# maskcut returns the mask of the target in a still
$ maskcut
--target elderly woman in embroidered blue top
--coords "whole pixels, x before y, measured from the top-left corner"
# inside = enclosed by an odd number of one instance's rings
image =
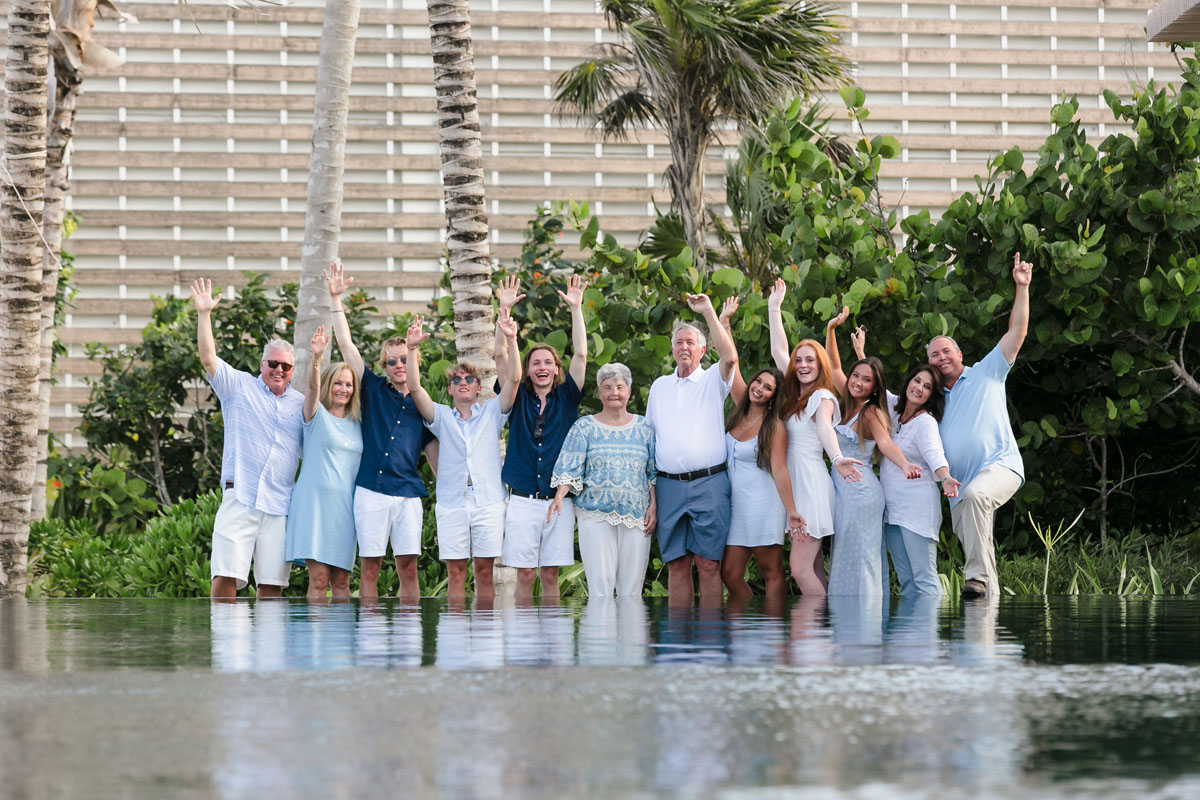
[[[596,376],[603,408],[600,413],[580,418],[569,430],[552,473],[551,484],[558,489],[547,513],[547,521],[560,512],[568,489],[576,493],[574,504],[579,530],[579,544],[590,596],[640,596],[656,520],[654,432],[642,416],[629,413],[627,406],[631,390],[631,373],[625,365],[612,362],[600,368]]]

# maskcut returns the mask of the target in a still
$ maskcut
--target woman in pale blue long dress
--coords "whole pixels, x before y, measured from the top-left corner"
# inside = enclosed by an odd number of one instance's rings
[[[359,417],[359,387],[355,372],[343,363],[335,363],[321,370],[320,363],[328,340],[321,325],[312,339],[313,358],[308,379],[304,408],[303,455],[301,470],[293,491],[287,520],[286,560],[306,565],[309,574],[308,599],[324,599],[330,587],[335,598],[349,598],[349,579],[356,555],[356,534],[353,510],[353,491],[363,447]]]

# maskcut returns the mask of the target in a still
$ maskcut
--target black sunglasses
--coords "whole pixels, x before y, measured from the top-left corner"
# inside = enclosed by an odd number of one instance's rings
[[[469,385],[475,383],[476,379],[474,375],[454,375],[450,380],[453,385],[459,385],[464,382]]]
[[[270,369],[281,369],[285,374],[293,369],[293,364],[281,361],[273,360],[266,360],[265,362]]]
[[[390,358],[385,361],[386,367],[393,367],[398,363],[406,366],[407,360],[406,356],[402,356],[398,358]]]

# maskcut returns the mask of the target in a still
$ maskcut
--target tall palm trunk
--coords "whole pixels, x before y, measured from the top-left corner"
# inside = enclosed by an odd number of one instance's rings
[[[360,8],[359,0],[327,0],[324,11],[314,105],[314,122],[307,191],[307,198],[298,305],[294,336],[296,375],[305,376],[311,358],[310,341],[318,325],[329,324],[329,296],[321,273],[337,258],[340,239],[346,135],[351,78]],[[303,391],[305,382],[302,378],[292,384]]]
[[[705,205],[703,195],[703,166],[710,134],[698,121],[685,119],[669,130],[672,161],[666,172],[674,204],[683,222],[686,242],[693,252],[693,263],[702,274],[706,267],[707,254]]]
[[[437,98],[439,147],[441,154],[450,278],[454,311],[456,347],[459,359],[473,363],[489,376],[495,371],[492,357],[493,321],[491,298],[491,264],[482,154],[470,20],[467,0],[427,0],[434,66],[434,84]],[[483,383],[489,390],[492,384],[489,378]]]
[[[3,181],[0,191],[0,237],[2,244],[0,275],[0,391],[0,595],[24,592],[30,503],[37,458],[39,344],[42,291],[43,246],[41,236],[46,155],[47,69],[49,57],[50,0],[9,0],[5,85],[5,145]]]

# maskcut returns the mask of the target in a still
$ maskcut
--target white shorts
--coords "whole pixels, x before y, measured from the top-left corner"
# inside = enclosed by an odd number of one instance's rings
[[[510,567],[523,568],[554,567],[574,564],[574,507],[570,498],[564,498],[561,512],[550,523],[546,523],[546,512],[552,501],[523,497],[512,493],[509,497],[505,521],[502,564]]]
[[[289,584],[290,565],[285,559],[286,535],[286,516],[270,514],[249,507],[237,500],[232,490],[226,490],[214,522],[210,571],[211,577],[228,577],[236,579],[236,585],[239,590],[247,586],[252,560],[256,584],[285,586]]]
[[[360,487],[355,487],[353,505],[359,552],[360,557],[372,558],[386,555],[389,539],[394,556],[419,554],[421,545],[423,514],[421,498],[390,496]]]
[[[443,561],[476,558],[493,558],[501,555],[504,532],[505,501],[482,506],[475,505],[472,494],[468,491],[466,504],[459,507],[449,507],[435,503],[435,512],[439,550],[439,559]]]

